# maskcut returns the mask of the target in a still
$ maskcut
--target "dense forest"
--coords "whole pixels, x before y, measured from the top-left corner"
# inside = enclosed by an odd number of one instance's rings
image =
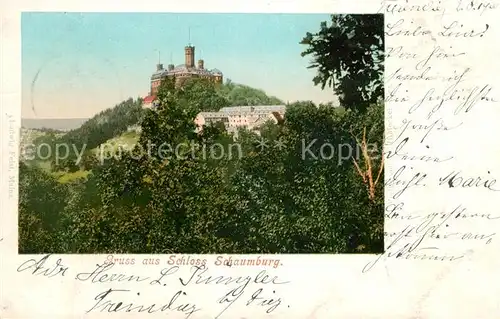
[[[236,141],[221,125],[205,126],[201,132],[196,132],[194,119],[198,113],[231,105],[256,105],[283,104],[279,99],[267,96],[265,92],[229,82],[220,88],[205,80],[192,80],[179,89],[170,81],[164,81],[158,95],[160,103],[156,110],[141,110],[141,100],[130,99],[96,116],[81,127],[62,136],[51,137],[44,142],[87,144],[86,160],[78,166],[72,159],[58,166],[52,163],[49,170],[32,163],[20,162],[19,231],[19,253],[318,253],[381,252],[383,248],[383,164],[381,153],[384,132],[383,75],[383,17],[379,15],[337,15],[328,23],[321,23],[319,32],[307,34],[301,42],[305,47],[304,56],[313,55],[311,66],[319,71],[314,84],[326,86],[341,97],[342,108],[315,104],[309,101],[299,101],[288,104],[284,118],[265,123],[260,129],[260,136],[254,132],[241,130]],[[97,161],[89,150],[126,131],[131,125],[139,125],[141,129],[134,150],[102,162]],[[236,143],[242,148],[240,156],[205,156],[206,150],[217,144],[224,151]],[[179,156],[163,157],[159,144],[193,146]],[[53,174],[54,170],[70,172],[86,170],[85,176],[62,184]],[[326,144],[334,146],[335,156],[322,156]],[[336,64],[324,57],[333,50],[337,50]],[[312,145],[304,157],[304,144]],[[143,149],[151,150],[144,157]]]

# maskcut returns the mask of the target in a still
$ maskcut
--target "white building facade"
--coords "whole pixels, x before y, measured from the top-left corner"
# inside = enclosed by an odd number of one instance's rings
[[[238,129],[243,128],[247,129],[251,131],[256,131],[261,125],[270,120],[277,123],[278,119],[283,117],[285,113],[286,107],[285,105],[263,105],[261,106],[241,106],[225,107],[216,112],[202,112],[197,115],[195,122],[199,130],[205,125],[213,124],[218,122],[222,122],[228,132],[237,135]]]

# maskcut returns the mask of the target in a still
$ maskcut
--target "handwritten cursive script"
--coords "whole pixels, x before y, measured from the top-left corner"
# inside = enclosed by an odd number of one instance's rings
[[[68,269],[68,267],[63,264],[61,258],[58,258],[53,264],[51,259],[49,264],[50,254],[49,254],[37,259],[33,258],[26,261],[21,264],[17,269],[18,272],[22,272],[29,271],[33,275],[39,275],[51,278],[57,276],[65,276]]]
[[[386,251],[363,266],[362,272],[369,271],[382,261],[396,260],[434,262],[454,262],[493,242],[496,236],[495,224],[500,216],[490,212],[481,204],[476,208],[473,199],[475,195],[495,194],[500,188],[497,184],[498,172],[489,167],[481,167],[482,152],[489,153],[489,149],[485,147],[471,147],[475,141],[482,141],[488,138],[479,128],[483,126],[497,127],[496,118],[482,117],[482,113],[491,114],[498,106],[496,83],[483,76],[490,70],[477,63],[485,44],[496,39],[492,34],[492,12],[498,10],[499,4],[488,1],[457,1],[450,3],[439,1],[428,1],[412,4],[408,1],[385,0],[378,11],[386,13],[386,70],[387,93],[385,100],[391,124],[391,129],[384,153],[386,161],[385,185],[388,191],[385,213],[386,222],[385,229]],[[478,153],[471,163],[471,149]],[[471,164],[477,165],[479,169],[471,170]],[[491,149],[490,158],[498,153]]]

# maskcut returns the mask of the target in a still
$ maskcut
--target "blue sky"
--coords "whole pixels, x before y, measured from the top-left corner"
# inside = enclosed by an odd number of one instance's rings
[[[89,117],[130,97],[146,96],[149,90],[149,79],[158,60],[158,51],[164,65],[171,63],[176,65],[184,63],[184,46],[191,42],[195,47],[195,60],[204,59],[206,68],[219,68],[227,79],[261,89],[286,101],[309,100],[318,102],[337,101],[330,89],[322,90],[312,84],[316,70],[307,69],[310,60],[299,55],[306,47],[298,43],[306,32],[318,31],[320,22],[330,19],[327,14],[223,14],[135,13],[22,13],[22,87],[23,93],[22,118],[72,118]],[[33,103],[36,112],[32,112]]]

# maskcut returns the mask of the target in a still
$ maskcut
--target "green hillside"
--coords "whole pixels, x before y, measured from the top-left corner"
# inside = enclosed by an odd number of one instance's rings
[[[146,111],[142,107],[142,98],[134,99],[130,98],[113,107],[100,112],[88,120],[80,127],[63,134],[48,134],[40,131],[34,140],[35,145],[46,143],[50,145],[62,144],[71,145],[79,150],[85,148],[84,161],[75,166],[76,156],[75,152],[71,152],[71,156],[55,165],[53,158],[43,161],[35,161],[36,165],[52,171],[60,178],[61,172],[68,171],[74,173],[79,170],[84,170],[88,159],[98,154],[101,150],[100,145],[105,152],[115,152],[119,146],[126,149],[132,149],[140,135],[134,131],[129,132],[129,128],[139,124]],[[225,100],[224,106],[276,105],[285,103],[274,96],[268,96],[263,90],[254,88],[227,80],[225,84],[221,85],[217,90],[218,95]]]
[[[112,108],[104,110],[87,121],[82,126],[77,129],[70,131],[62,137],[58,142],[64,142],[80,146],[86,143],[86,150],[92,149],[112,138],[118,136],[127,131],[128,127],[138,124],[144,112],[142,108],[142,99],[139,98],[135,100],[131,98],[124,101]]]
[[[113,153],[117,153],[118,147],[125,151],[129,151],[133,149],[134,145],[138,142],[139,138],[139,133],[135,131],[128,131],[120,135],[112,138],[106,141],[96,148],[92,149],[92,152],[97,155],[102,151],[104,155],[109,153],[109,152]]]
[[[219,88],[219,93],[226,98],[229,102],[230,106],[244,106],[267,105],[277,105],[284,104],[284,102],[278,98],[273,96],[268,96],[265,91],[240,84],[234,83],[230,80],[227,80],[226,83]]]

